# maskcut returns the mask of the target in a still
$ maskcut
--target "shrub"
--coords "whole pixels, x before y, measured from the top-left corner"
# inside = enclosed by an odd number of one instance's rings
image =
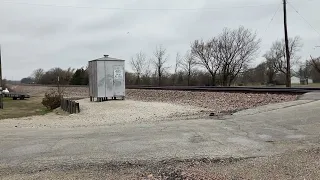
[[[47,109],[52,110],[56,109],[56,108],[60,107],[61,103],[61,100],[62,96],[55,92],[50,92],[52,93],[46,93],[44,99],[43,97],[42,103]]]

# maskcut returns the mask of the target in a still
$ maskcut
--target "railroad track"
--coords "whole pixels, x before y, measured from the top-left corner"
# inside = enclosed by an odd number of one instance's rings
[[[155,90],[166,90],[187,91],[191,91],[212,92],[245,92],[270,93],[294,93],[301,94],[311,92],[320,92],[320,88],[312,88],[308,87],[304,88],[297,87],[291,88],[268,87],[226,87],[206,86],[165,86],[161,87],[141,86],[126,86],[127,89],[134,89]]]
[[[186,91],[190,91],[211,92],[245,92],[268,93],[292,93],[301,94],[311,92],[320,92],[320,88],[304,87],[294,87],[290,88],[280,87],[251,87],[235,86],[229,87],[207,86],[160,86],[162,87],[154,86],[142,86],[132,85],[128,85],[127,84],[126,89],[133,89],[154,90],[165,90]],[[50,85],[30,84],[22,84],[20,85],[29,86],[42,86],[53,87],[57,87],[57,85]],[[81,85],[61,85],[61,87],[87,87],[89,86]]]

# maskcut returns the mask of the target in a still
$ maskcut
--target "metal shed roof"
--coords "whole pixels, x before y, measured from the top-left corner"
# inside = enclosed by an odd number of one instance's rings
[[[114,58],[108,56],[110,55],[104,55],[104,57],[92,60],[90,61],[125,61],[125,60]]]

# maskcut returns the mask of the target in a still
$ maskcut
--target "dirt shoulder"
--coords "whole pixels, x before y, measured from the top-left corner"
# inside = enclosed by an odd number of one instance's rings
[[[267,180],[274,179],[318,179],[320,176],[320,148],[311,148],[295,151],[291,151],[278,155],[267,157],[262,157],[239,159],[234,158],[218,159],[199,159],[177,160],[165,160],[158,162],[141,161],[139,162],[115,162],[92,164],[82,164],[59,166],[60,167],[35,168],[31,170],[17,169],[6,170],[6,172],[1,172],[1,178],[6,180],[13,179],[92,179],[125,180],[129,179],[144,180],[167,180],[171,179],[188,180],[198,180],[202,179],[213,180],[242,179],[263,179]]]

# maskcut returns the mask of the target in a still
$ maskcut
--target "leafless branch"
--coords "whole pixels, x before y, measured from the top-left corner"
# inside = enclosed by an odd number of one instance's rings
[[[191,45],[191,52],[194,58],[196,58],[197,62],[196,60],[197,64],[198,64],[206,68],[209,73],[210,73],[212,81],[212,83],[214,86],[216,82],[216,75],[220,67],[220,64],[218,60],[215,56],[216,55],[214,51],[213,42],[216,39],[211,39],[213,40],[205,42],[202,40],[195,40]]]
[[[216,57],[220,63],[221,84],[225,86],[228,85],[230,86],[237,76],[252,59],[258,50],[259,49],[260,39],[257,39],[257,35],[249,30],[241,26],[238,29],[232,30],[225,28],[223,32],[218,36],[214,42],[215,43],[214,47],[216,47]]]
[[[161,86],[162,82],[162,78],[165,71],[168,67],[166,65],[168,58],[168,56],[165,48],[164,48],[160,45],[161,46],[157,46],[155,52],[154,50],[154,55],[155,59],[153,59],[153,64],[156,69],[156,71],[158,78],[158,85]]]
[[[189,87],[190,83],[190,80],[194,70],[194,68],[197,64],[197,63],[193,54],[189,51],[187,52],[186,52],[185,56],[180,63],[181,68],[185,71],[187,75],[188,85]]]
[[[284,74],[286,74],[287,63],[286,62],[285,44],[284,40],[279,41],[279,40],[273,43],[270,49],[264,56],[268,62],[270,62],[275,70]],[[289,49],[291,61],[291,67],[297,64],[300,58],[297,54],[300,50],[302,46],[301,40],[300,37],[296,36],[297,37],[291,38],[289,40]]]
[[[32,76],[36,83],[40,83],[41,80],[45,73],[45,71],[41,68],[34,70]]]
[[[179,52],[177,52],[176,55],[174,70],[174,74],[172,74],[172,84],[175,85],[176,83],[177,78],[178,74],[178,70],[181,62],[182,60],[181,61],[181,56]]]
[[[319,57],[315,59],[311,56],[310,56],[313,68],[318,72],[320,73],[320,57]]]
[[[132,58],[130,62],[130,63],[132,67],[132,68],[136,74],[137,78],[137,84],[140,84],[140,79],[142,74],[146,67],[146,55],[141,51],[135,55],[136,56]]]

